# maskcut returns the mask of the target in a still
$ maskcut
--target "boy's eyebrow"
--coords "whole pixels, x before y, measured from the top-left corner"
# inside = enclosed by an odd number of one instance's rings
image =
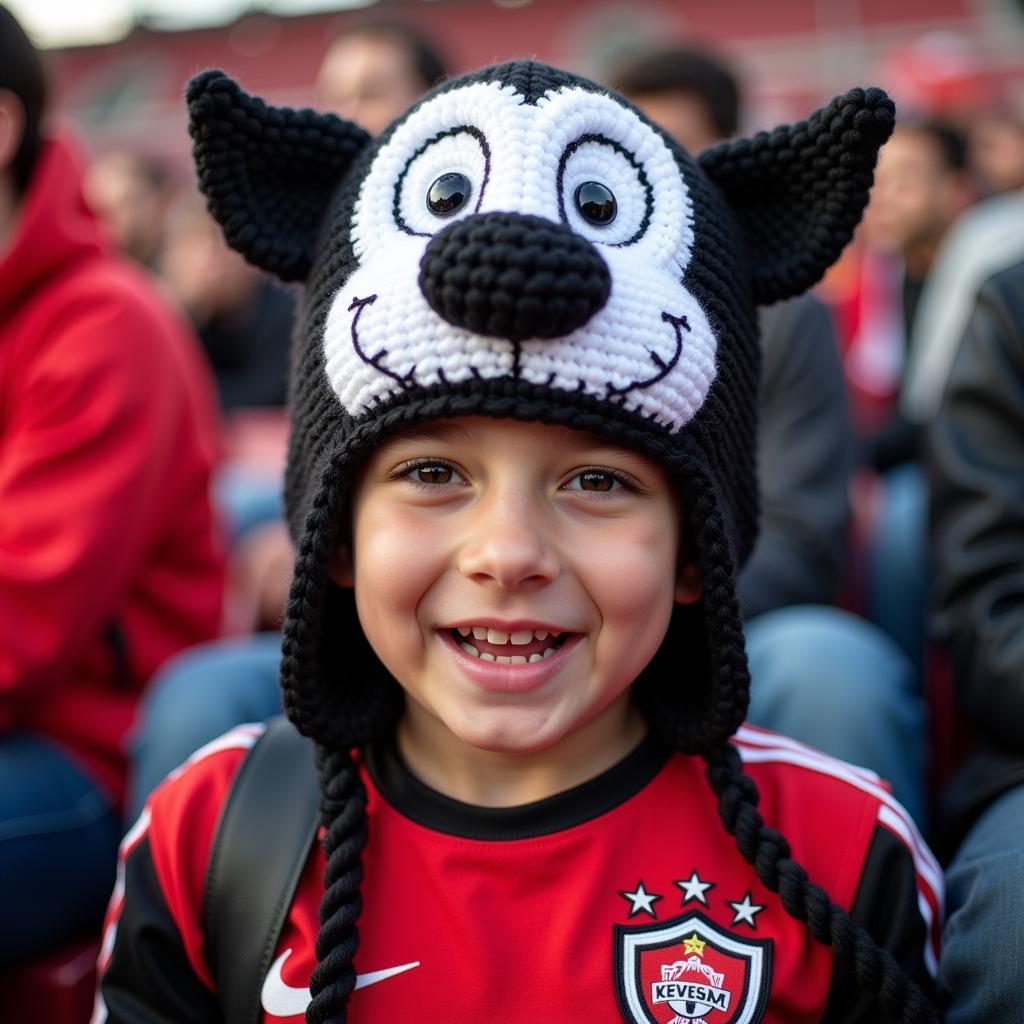
[[[399,448],[405,444],[425,441],[429,443],[433,441],[467,445],[482,444],[479,427],[474,423],[466,423],[459,420],[436,420],[417,424],[405,429],[385,440],[383,446],[389,448]],[[589,431],[579,430],[573,431],[586,439],[586,447],[596,450],[615,450],[644,461],[644,457],[633,449],[618,444],[614,440]]]
[[[388,438],[389,442],[393,444],[399,444],[403,441],[433,440],[442,441],[460,441],[470,443],[475,440],[479,440],[478,431],[474,426],[456,422],[452,420],[434,420],[426,423],[419,423]]]
[[[385,443],[389,445],[398,445],[410,441],[432,440],[452,442],[471,443],[474,438],[474,429],[458,422],[446,421],[430,421],[412,426],[389,438]]]

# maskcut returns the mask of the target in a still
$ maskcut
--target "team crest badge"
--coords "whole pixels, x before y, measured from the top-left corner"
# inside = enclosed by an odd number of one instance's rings
[[[772,940],[741,937],[724,930],[699,912],[695,911],[666,921],[637,926],[614,926],[616,986],[620,1010],[630,1024],[757,1024],[762,1020],[770,990]]]

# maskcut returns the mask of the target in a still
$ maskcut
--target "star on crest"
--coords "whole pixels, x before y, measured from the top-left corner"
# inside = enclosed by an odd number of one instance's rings
[[[696,931],[690,937],[683,940],[684,951],[689,954],[694,954],[702,956],[706,943],[697,936]]]
[[[687,880],[675,880],[674,884],[682,890],[682,907],[692,900],[696,900],[707,906],[706,892],[715,886],[715,883],[702,881],[695,868]]]
[[[638,913],[645,912],[653,918],[657,916],[653,906],[654,902],[662,898],[660,895],[649,893],[645,890],[642,881],[638,881],[635,891],[620,891],[621,896],[631,902],[629,917],[631,918]]]
[[[734,910],[734,917],[730,925],[746,922],[752,929],[756,929],[755,916],[765,909],[764,905],[758,905],[751,902],[751,892],[747,890],[742,901],[727,901],[728,905]]]

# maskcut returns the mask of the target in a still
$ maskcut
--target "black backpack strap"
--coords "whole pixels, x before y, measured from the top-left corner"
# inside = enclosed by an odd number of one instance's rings
[[[319,826],[318,788],[311,742],[300,734],[283,714],[271,720],[241,765],[220,814],[207,869],[202,922],[208,962],[225,1019],[232,1024],[258,1024],[262,1019],[260,995],[285,919]]]

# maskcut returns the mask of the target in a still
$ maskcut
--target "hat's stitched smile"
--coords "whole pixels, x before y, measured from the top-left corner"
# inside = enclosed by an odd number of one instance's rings
[[[366,363],[396,381],[405,391],[413,386],[416,368],[414,365],[404,377],[397,374],[390,370],[383,364],[383,359],[388,355],[388,350],[384,347],[374,356],[370,357],[362,349],[359,344],[357,324],[364,309],[376,301],[378,297],[375,293],[364,298],[354,297],[348,309],[356,311],[351,322],[351,334],[353,347],[357,355]]]
[[[608,384],[606,397],[613,398],[623,396],[632,391],[647,388],[666,377],[678,363],[683,347],[683,330],[689,332],[691,328],[685,315],[675,315],[664,310],[661,315],[662,322],[671,324],[675,332],[676,344],[672,356],[666,361],[654,350],[648,348],[648,354],[659,372],[651,377],[619,387]],[[405,375],[400,375],[383,364],[389,350],[383,347],[373,356],[368,355],[359,343],[358,321],[365,308],[379,299],[377,293],[362,298],[354,297],[347,309],[356,311],[351,320],[350,328],[353,349],[361,360],[397,382],[404,391],[416,386],[416,366],[411,367]],[[522,353],[521,343],[509,340],[508,344],[514,349],[512,377],[520,377]],[[444,380],[443,370],[438,369],[439,377]]]
[[[658,367],[660,372],[654,376],[645,380],[634,382],[622,388],[608,387],[608,397],[623,395],[633,390],[647,388],[661,380],[671,372],[678,362],[681,354],[683,345],[682,330],[690,331],[690,326],[685,315],[676,316],[666,311],[662,311],[661,317],[663,321],[672,324],[676,337],[676,345],[674,353],[668,362],[664,361],[654,350],[648,350],[652,362]]]

